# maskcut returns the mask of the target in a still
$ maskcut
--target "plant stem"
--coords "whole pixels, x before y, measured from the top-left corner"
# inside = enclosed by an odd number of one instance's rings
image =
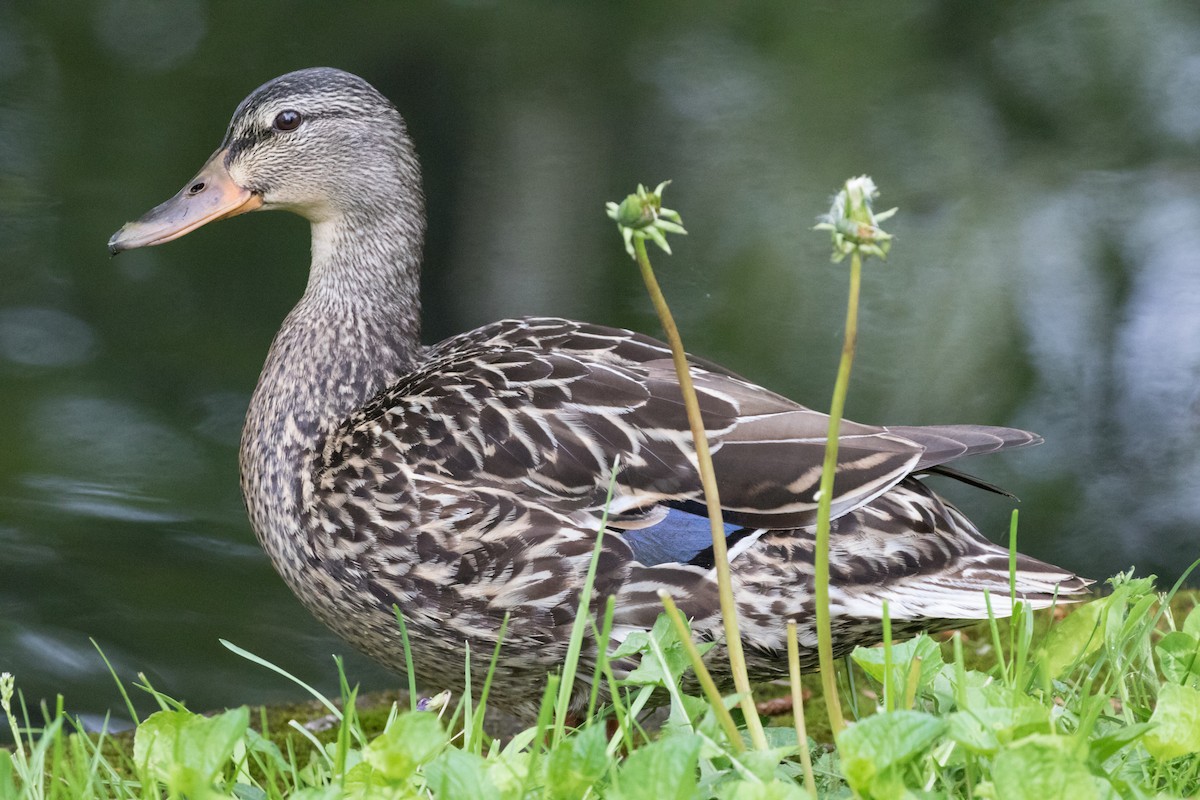
[[[799,663],[797,626],[795,621],[788,621],[787,626],[788,636],[787,645],[790,685],[792,697],[794,727],[796,731],[799,752],[803,769],[805,787],[811,798],[817,798],[817,793],[809,748],[804,715],[800,663]]]
[[[892,658],[893,654],[889,608],[887,599],[882,602],[882,624],[884,659],[884,678],[883,682],[884,698],[884,707],[886,712],[894,711],[895,695],[892,671],[893,667]]]
[[[817,627],[819,664],[831,730],[834,737],[846,727],[836,686],[832,649],[829,602],[829,546],[831,518],[831,505],[834,489],[834,478],[837,467],[838,439],[856,343],[858,310],[861,279],[861,257],[856,250],[851,254],[850,281],[843,347],[831,405],[826,447],[819,493],[815,556],[816,623]]]
[[[916,693],[919,683],[922,667],[922,660],[920,656],[914,656],[909,665],[903,705],[903,710],[912,710],[914,706]]]
[[[744,751],[744,743],[716,685],[706,667],[700,654],[691,637],[691,633],[683,616],[668,593],[660,589],[659,597],[692,664],[693,670],[710,704],[717,719],[724,729],[731,746],[736,753]]]
[[[732,675],[752,741],[757,749],[766,750],[767,744],[753,699],[740,638],[729,567],[722,512],[706,434],[684,349],[676,325],[652,270],[643,239],[636,239],[634,243],[637,261],[648,292],[670,346],[691,430],[711,528],[714,564],[716,573],[727,649]]]

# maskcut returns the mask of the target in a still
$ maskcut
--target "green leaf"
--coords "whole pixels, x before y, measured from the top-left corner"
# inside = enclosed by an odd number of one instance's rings
[[[1194,753],[1200,752],[1200,691],[1191,687],[1168,683],[1163,685],[1159,692],[1156,707],[1149,721],[1156,726],[1144,736],[1143,741],[1150,754],[1160,760],[1167,760]]]
[[[344,800],[352,795],[348,788],[345,792],[336,786],[324,786],[320,787],[307,787],[287,795],[288,800]],[[381,800],[377,798],[374,800]]]
[[[332,795],[339,800],[399,800],[402,796],[406,800],[413,795],[405,790],[410,787],[388,783],[384,776],[374,770],[370,765],[364,761],[358,763],[346,771],[340,780],[341,790]],[[324,796],[319,800],[327,800]]]
[[[750,748],[733,756],[748,772],[764,782],[769,782],[774,778],[781,761],[785,758],[796,753],[794,732],[793,730],[792,743],[789,747],[763,750],[757,750]]]
[[[688,800],[693,797],[697,782],[696,769],[702,740],[696,735],[678,735],[657,740],[633,752],[625,761],[617,775],[617,796],[625,800]]]
[[[948,725],[947,736],[971,752],[978,754],[991,755],[1000,749],[1000,741],[995,730],[985,720],[984,716],[969,710],[953,712],[945,717]]]
[[[649,651],[649,633],[641,630],[636,630],[629,633],[617,648],[608,657],[613,660],[623,658],[637,654],[643,654]],[[655,626],[665,618],[661,614]]]
[[[723,800],[806,800],[811,797],[795,782],[775,779],[768,783],[753,782],[744,780],[728,783],[724,785],[718,795]]]
[[[186,794],[202,794],[211,784],[217,772],[229,762],[236,745],[246,733],[249,723],[248,708],[240,707],[212,717],[206,717],[183,710],[158,711],[141,723],[134,735],[134,758],[137,765],[146,769],[150,777],[167,785],[171,791]]]
[[[950,737],[974,752],[992,754],[1003,744],[1034,734],[1050,732],[1050,711],[1022,692],[1014,690],[1000,682],[992,682],[982,686],[966,686],[965,691],[966,702],[961,710],[947,717]]]
[[[497,756],[494,752],[489,755],[486,762],[489,778],[502,797],[521,797],[522,790],[526,788],[527,779],[532,758],[532,754],[528,750],[524,751],[503,752]]]
[[[1159,602],[1158,595],[1151,594],[1138,599],[1129,610],[1121,625],[1115,625],[1111,614],[1109,621],[1110,627],[1108,633],[1110,637],[1110,642],[1116,647],[1122,642],[1127,641],[1135,635],[1138,628],[1147,624],[1147,620],[1150,615],[1151,608]]]
[[[8,750],[4,748],[0,748],[0,799],[5,800],[15,799],[19,797],[13,775],[14,771],[12,761],[12,753]]]
[[[1163,674],[1170,683],[1185,684],[1200,689],[1200,640],[1188,633],[1176,631],[1165,635],[1155,648]]]
[[[1114,588],[1112,594],[1105,599],[1100,620],[1106,645],[1114,652],[1119,652],[1131,636],[1140,639],[1148,652],[1150,643],[1144,637],[1145,627],[1153,623],[1149,610],[1159,599],[1154,590],[1153,577],[1135,579],[1129,574],[1119,574],[1109,581]]]
[[[499,800],[501,794],[489,777],[484,760],[475,754],[452,747],[444,749],[439,757],[427,766],[425,771],[428,777],[428,787],[439,800]]]
[[[632,685],[644,685],[663,686],[674,684],[689,667],[691,662],[668,617],[660,613],[650,633],[634,630],[611,655],[611,659],[621,658],[640,653],[642,657],[637,668],[630,672],[623,682]],[[670,674],[664,674],[658,659],[652,654],[650,643],[652,638],[662,649]],[[712,647],[712,642],[696,646],[702,654]]]
[[[1193,607],[1183,622],[1181,630],[1185,633],[1190,634],[1200,640],[1200,604]]]
[[[872,716],[860,721],[843,731],[836,739],[842,762],[842,771],[851,787],[862,793],[871,794],[873,782],[884,777],[889,768],[912,761],[946,731],[946,722],[923,712],[902,710]]]
[[[607,739],[603,724],[593,724],[581,732],[565,739],[551,751],[546,761],[546,773],[545,777],[546,791],[551,798],[563,798],[568,800],[580,797],[604,775],[609,764],[606,752]]]
[[[1089,742],[1089,751],[1093,764],[1101,765],[1122,749],[1140,738],[1155,726],[1148,723],[1119,724],[1115,729],[1100,735],[1094,735]]]
[[[448,739],[437,716],[428,712],[411,712],[399,716],[387,730],[369,744],[364,754],[366,762],[383,777],[391,781],[403,781],[412,775],[419,766],[430,761],[444,746]]]
[[[264,790],[256,786],[252,786],[244,783],[237,783],[232,787],[232,792],[236,800],[268,800],[268,796]]]
[[[671,703],[668,719],[663,723],[662,729],[664,733],[682,732],[687,733],[693,732],[704,733],[719,738],[721,734],[717,732],[720,727],[715,725],[706,725],[706,713],[712,709],[704,698],[681,694],[678,703]]]
[[[926,635],[922,634],[916,638],[891,646],[892,671],[891,684],[893,690],[902,693],[907,689],[914,660],[921,658],[917,689],[918,693],[928,687],[944,665],[939,645]],[[851,658],[871,677],[880,684],[884,684],[886,651],[884,647],[857,647],[851,654]]]
[[[1007,800],[1090,800],[1101,797],[1096,782],[1083,759],[1082,749],[1074,738],[1060,736],[1036,735],[1023,740],[1000,752],[993,761],[992,778],[995,788],[995,797]]]
[[[768,746],[773,749],[784,750],[796,752],[798,740],[796,731],[794,727],[769,726],[763,729],[764,737]]]
[[[953,665],[946,665],[940,670],[931,683],[927,693],[935,699],[938,713],[946,714],[958,707],[958,685],[960,677]],[[992,677],[984,673],[972,670],[966,670],[962,677],[964,692],[982,687],[995,681]]]
[[[1103,644],[1103,636],[1099,628],[1102,613],[1108,606],[1110,598],[1106,597],[1082,605],[1054,626],[1045,637],[1036,657],[1037,662],[1045,675],[1050,678],[1058,677],[1073,664],[1094,652]]]

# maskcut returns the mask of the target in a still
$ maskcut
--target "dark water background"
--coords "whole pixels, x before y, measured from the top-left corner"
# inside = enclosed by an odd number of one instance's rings
[[[104,244],[116,227],[174,193],[218,144],[233,107],[255,86],[284,71],[323,63],[361,73],[398,104],[423,155],[431,220],[425,279],[425,338],[431,341],[506,315],[557,314],[658,332],[656,321],[602,206],[643,182],[674,178],[668,197],[692,233],[656,264],[690,348],[811,406],[827,406],[840,344],[846,273],[828,263],[826,240],[808,229],[842,179],[868,171],[899,211],[892,260],[869,269],[849,416],[870,423],[982,422],[1030,427],[1048,438],[1044,446],[970,465],[1022,497],[1022,549],[1100,579],[1131,566],[1175,580],[1200,550],[1200,5],[1119,2],[703,4],[207,3],[202,0],[102,0],[85,4],[0,4],[0,670],[12,671],[31,700],[64,692],[70,708],[94,714],[115,706],[116,692],[88,637],[94,637],[125,679],[143,670],[156,686],[200,708],[297,696],[290,683],[223,650],[221,636],[331,689],[331,654],[348,651],[305,613],[268,566],[245,521],[237,488],[236,450],[242,414],[273,331],[304,286],[308,241],[304,222],[282,214],[254,215],[204,229],[176,243],[108,260]],[[1010,503],[965,487],[946,487],[994,539],[1005,535]],[[349,653],[350,675],[376,688],[396,681]]]

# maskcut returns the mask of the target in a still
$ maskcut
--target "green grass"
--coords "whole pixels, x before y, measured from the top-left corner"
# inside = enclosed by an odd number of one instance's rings
[[[622,711],[600,704],[577,728],[556,727],[556,681],[546,693],[540,723],[494,739],[483,731],[487,704],[466,694],[437,713],[411,711],[406,697],[394,694],[360,697],[340,670],[342,695],[282,709],[234,709],[210,716],[194,713],[142,681],[137,687],[160,706],[131,733],[116,736],[76,733],[82,728],[61,707],[28,710],[11,688],[3,693],[5,713],[20,745],[0,753],[0,798],[170,797],[307,798],[313,797],[566,798],[804,798],[797,738],[788,715],[773,717],[765,730],[770,749],[761,751],[733,745],[706,700],[682,693],[679,679],[691,664],[675,630],[664,617],[652,632],[628,645],[642,654],[643,666],[617,685]],[[1200,617],[1195,591],[1157,595],[1150,581],[1121,576],[1109,594],[1052,623],[1050,614],[1027,614],[957,632],[940,643],[926,636],[882,648],[859,649],[852,658],[853,692],[841,669],[847,712],[854,720],[831,749],[819,694],[806,706],[815,784],[821,797],[1072,798],[1191,797],[1200,792]],[[659,730],[646,731],[635,712],[655,691],[668,699],[668,713]],[[893,711],[884,712],[885,684]]]

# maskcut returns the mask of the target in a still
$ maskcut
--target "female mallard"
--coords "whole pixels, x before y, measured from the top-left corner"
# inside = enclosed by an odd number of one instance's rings
[[[615,597],[615,636],[652,625],[661,608],[658,589],[672,594],[702,637],[722,637],[709,534],[687,422],[667,347],[640,333],[554,318],[507,319],[428,347],[419,343],[418,276],[426,220],[417,159],[399,112],[367,82],[340,70],[317,68],[290,73],[261,86],[238,106],[221,147],[179,194],[121,229],[108,243],[112,253],[169,241],[209,222],[260,208],[294,210],[312,223],[312,258],[307,289],[276,335],[250,405],[241,445],[242,488],[254,530],[275,566],[302,602],[335,632],[393,670],[404,666],[394,604],[408,621],[417,676],[427,687],[453,682],[466,642],[476,653],[492,651],[503,617],[511,615],[491,694],[501,706],[528,713],[541,695],[535,684],[560,663],[603,512],[613,464],[621,458],[597,580],[598,595]],[[959,457],[1038,443],[1038,436],[1019,430],[983,426],[875,427],[846,422],[842,427],[831,551],[831,599],[837,652],[877,641],[883,600],[901,633],[986,616],[985,589],[997,614],[1010,613],[1008,552],[984,539],[968,519],[917,479]],[[785,674],[785,620],[797,619],[804,661],[814,663],[812,535],[826,418],[706,361],[692,360],[725,512],[730,562],[752,674],[759,679]],[[1017,559],[1016,593],[1037,608],[1085,594],[1087,580],[1023,555]]]

